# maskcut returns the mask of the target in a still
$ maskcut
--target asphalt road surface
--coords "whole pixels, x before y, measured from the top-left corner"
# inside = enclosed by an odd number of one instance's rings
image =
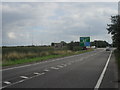
[[[105,51],[105,49],[96,49],[95,51],[89,52],[77,55],[70,56],[62,58],[48,60],[37,63],[30,64],[26,65],[19,66],[6,68],[2,70],[2,88],[118,88],[118,84],[117,81],[118,75],[116,66],[114,56],[112,53],[112,51]]]

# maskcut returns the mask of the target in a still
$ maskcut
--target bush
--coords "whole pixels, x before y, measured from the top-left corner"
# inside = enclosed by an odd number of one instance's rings
[[[116,49],[114,52],[116,60],[117,60],[118,68],[120,68],[120,51]]]
[[[73,51],[78,51],[82,50],[82,47],[78,46],[74,46],[76,47],[73,47]]]

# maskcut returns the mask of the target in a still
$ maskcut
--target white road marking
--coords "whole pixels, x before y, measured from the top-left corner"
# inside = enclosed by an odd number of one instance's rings
[[[37,75],[35,76],[30,77],[27,79],[25,80],[31,79],[38,76],[46,74],[43,72],[44,73],[39,73],[35,72],[37,73],[33,73]]]
[[[61,66],[66,67],[68,65],[66,64],[61,64]]]
[[[56,69],[56,70],[60,68],[52,67],[50,68],[52,69]]]
[[[112,50],[109,56],[105,66],[98,80],[96,86],[95,84],[94,90],[98,90],[103,79],[105,73],[110,60],[112,54]]]
[[[56,66],[62,68],[64,66],[58,65]]]
[[[39,73],[35,73],[38,75],[34,76],[33,76],[29,78],[24,79],[26,80],[21,80],[17,82],[11,83],[5,86],[0,88],[1,89],[6,88],[6,87],[14,85],[25,81],[33,78],[41,75],[42,75],[46,74],[44,72],[42,73],[37,74]],[[6,81],[4,82],[8,83],[10,82]],[[21,76],[20,75],[20,77],[21,77]],[[23,77],[23,76],[22,75],[22,77]],[[24,75],[24,77],[25,77],[25,76]]]
[[[7,81],[2,82],[6,84],[11,84],[11,82]]]
[[[10,86],[20,83],[26,80],[20,80],[20,81],[13,83],[12,83],[1,88],[2,89],[7,87]]]
[[[46,69],[43,71],[47,72],[50,70]]]
[[[25,79],[29,78],[25,76],[20,76],[21,78]]]
[[[44,75],[46,73],[42,73],[39,75]]]
[[[21,80],[18,82],[22,82],[26,80]]]
[[[39,75],[41,73],[34,72],[35,75]]]

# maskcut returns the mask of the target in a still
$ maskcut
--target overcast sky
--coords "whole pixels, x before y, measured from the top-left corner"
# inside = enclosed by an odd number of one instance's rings
[[[91,37],[91,41],[96,40],[105,40],[110,43],[112,42],[111,38],[106,29],[108,24],[110,23],[110,16],[113,15],[117,15],[118,11],[118,3],[116,2],[103,2],[101,3],[97,2],[91,3],[93,2],[75,2],[77,3],[69,2],[63,2],[59,3],[59,2],[54,3],[54,2],[49,3],[43,2],[22,2],[24,3],[17,2],[19,3],[12,2],[6,3],[8,2],[4,2],[3,4],[2,2],[2,35],[3,45],[31,45],[32,43],[35,45],[50,45],[52,41],[53,42],[58,42],[63,41],[67,42],[74,41],[79,41],[79,37],[84,36],[89,36]]]

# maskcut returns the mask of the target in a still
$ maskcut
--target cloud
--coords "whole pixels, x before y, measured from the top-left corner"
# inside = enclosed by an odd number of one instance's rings
[[[25,2],[19,3],[6,3],[4,2],[2,6],[2,16],[3,22],[2,20],[3,28],[3,45],[28,45],[32,43],[39,45],[42,43],[43,44],[49,44],[52,42],[58,42],[62,40],[69,42],[73,40],[79,40],[80,35],[81,36],[91,36],[92,40],[99,39],[101,39],[106,40],[111,42],[111,41],[110,37],[106,35],[107,33],[106,26],[110,21],[110,16],[112,15],[116,15],[117,13],[117,3],[81,3],[83,2],[77,3],[42,3],[44,2],[39,3],[35,3],[33,2],[29,3]]]
[[[118,3],[118,13],[120,16],[120,0]]]
[[[10,32],[9,34],[8,32],[8,37],[11,39],[15,39],[16,37],[14,32]]]

